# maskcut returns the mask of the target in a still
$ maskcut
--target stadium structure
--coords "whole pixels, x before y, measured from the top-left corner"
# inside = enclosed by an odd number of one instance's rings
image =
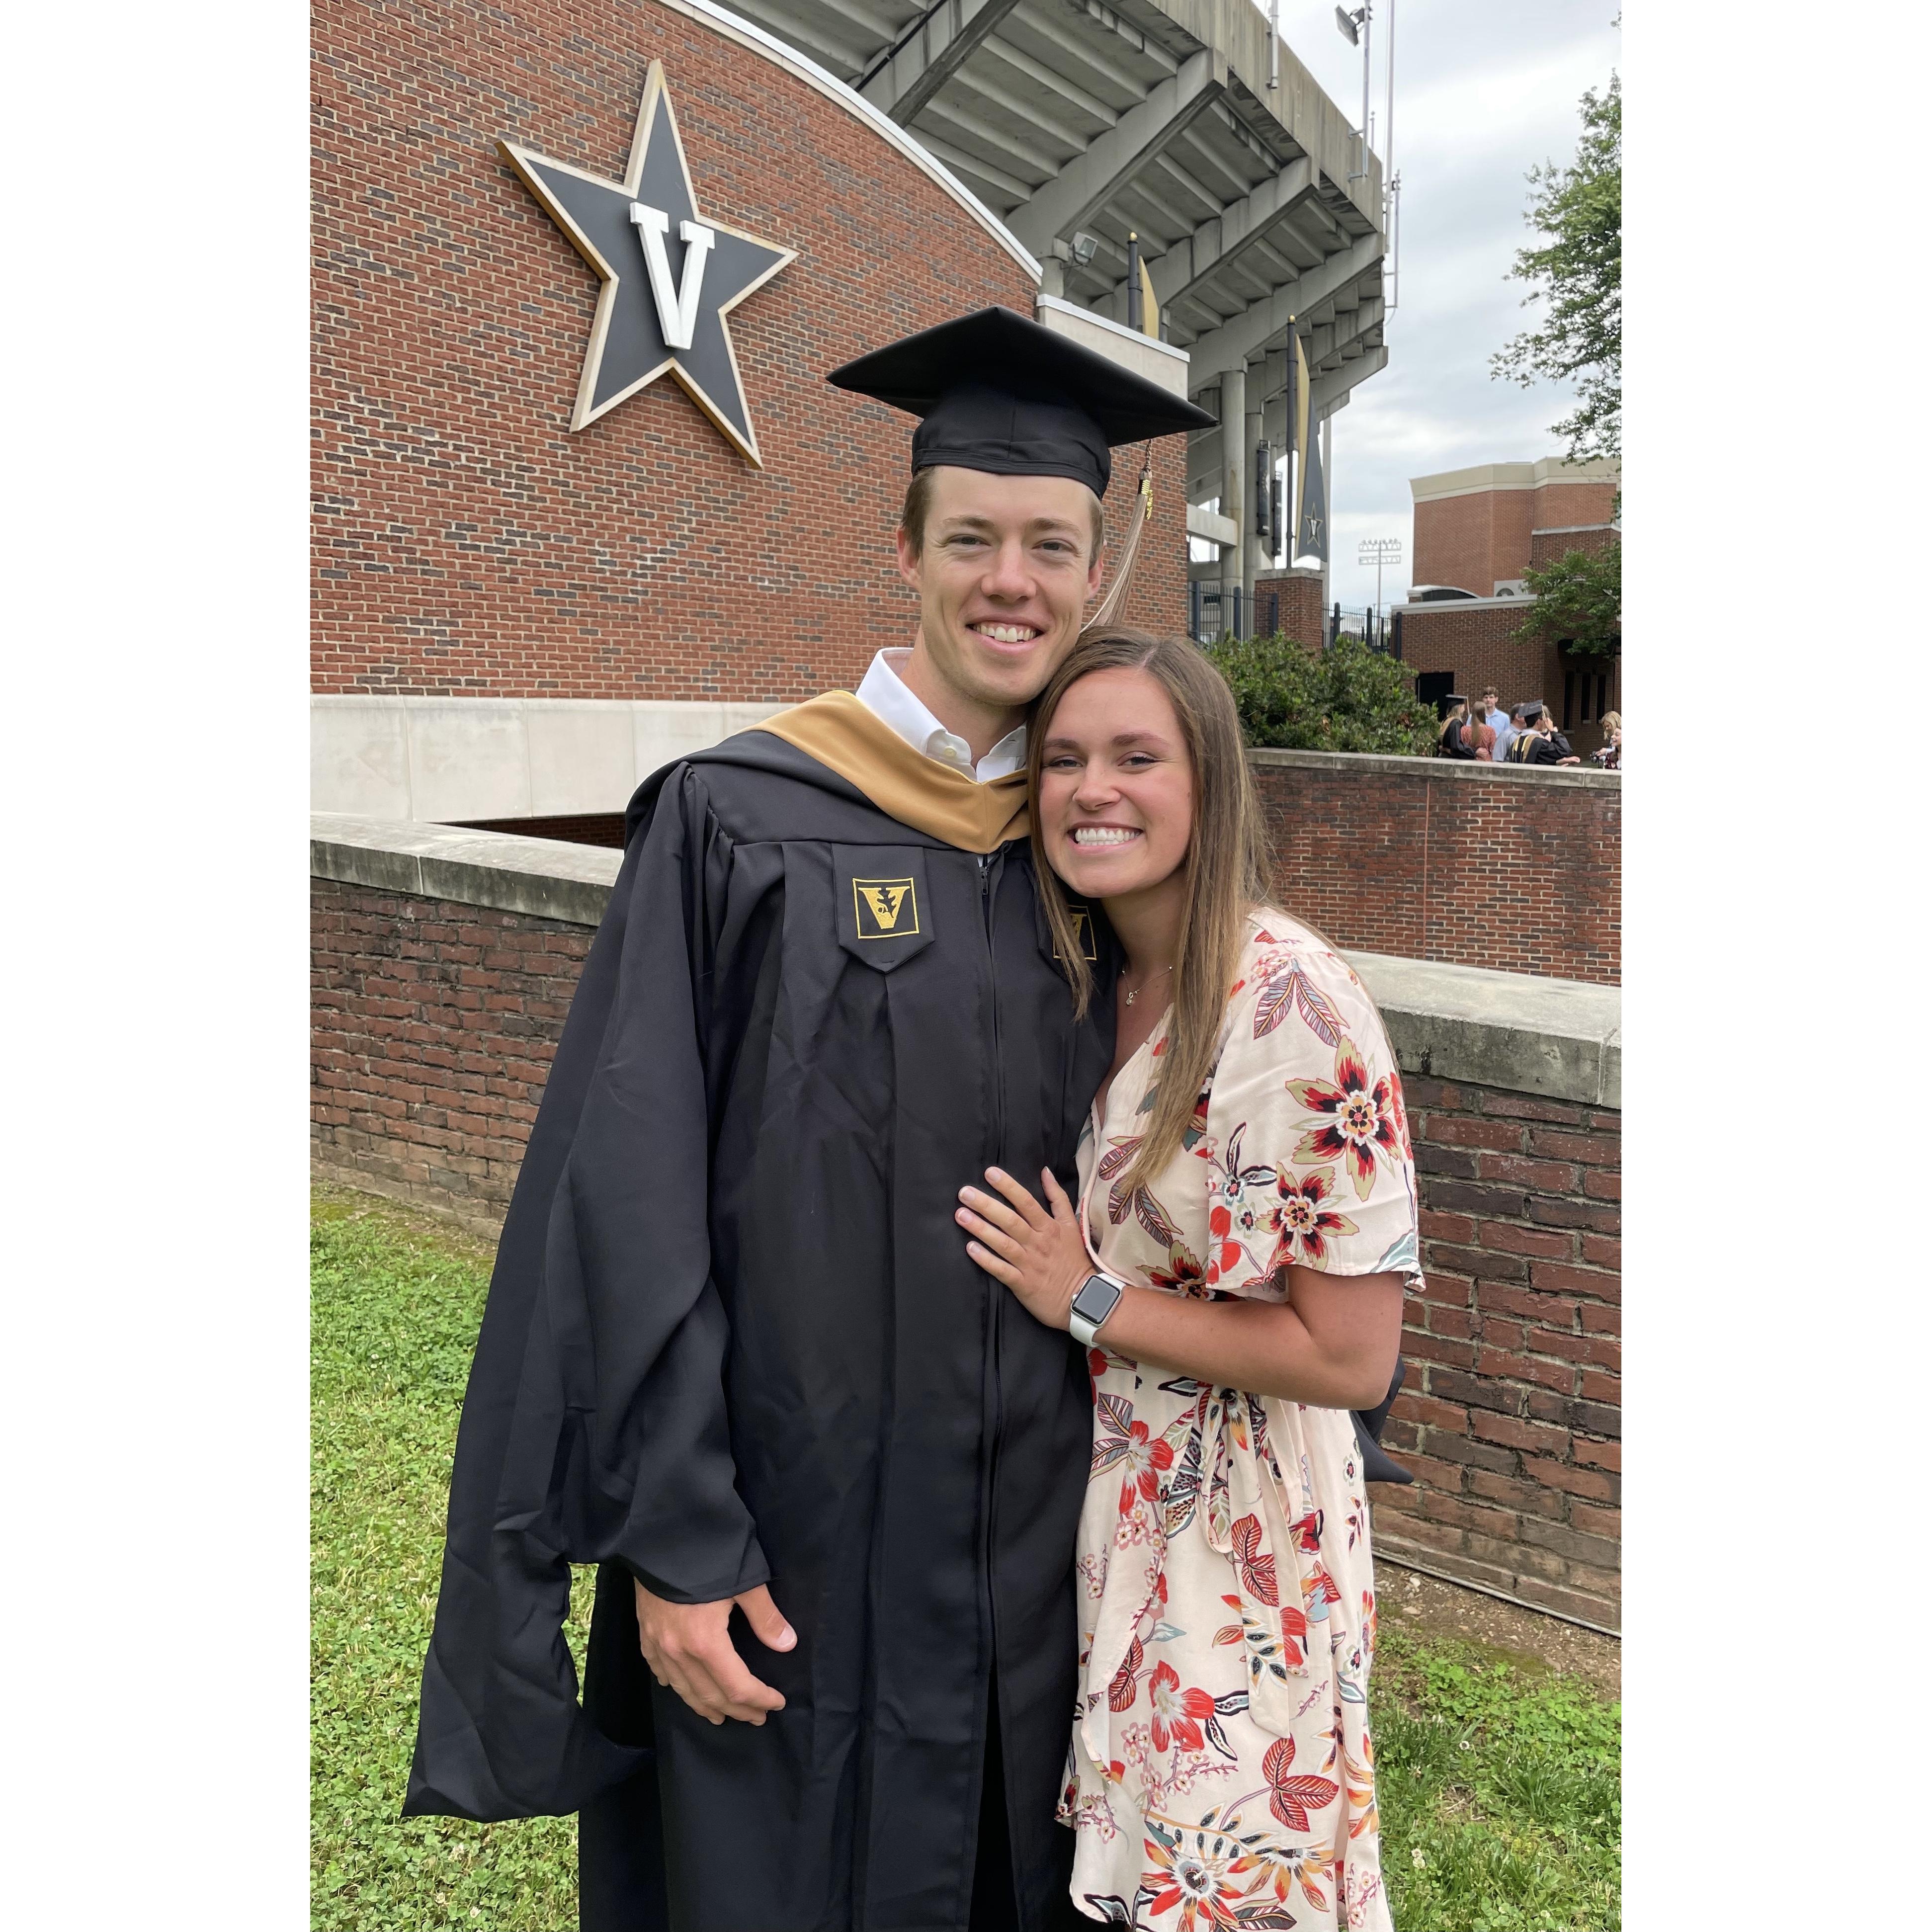
[[[1195,575],[1241,583],[1251,610],[1255,574],[1270,562],[1254,526],[1255,448],[1286,445],[1289,330],[1299,333],[1310,373],[1310,424],[1325,423],[1385,362],[1384,266],[1387,251],[1382,162],[1249,0],[945,0],[925,8],[894,0],[738,0],[737,10],[848,82],[946,164],[1042,262],[1044,294],[1120,322],[1129,320],[1129,238],[1145,259],[1165,338],[1190,353],[1190,393],[1222,424],[1193,439],[1189,460],[1190,534],[1217,553]]]

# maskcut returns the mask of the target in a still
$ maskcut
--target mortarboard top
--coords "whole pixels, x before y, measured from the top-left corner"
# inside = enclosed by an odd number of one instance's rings
[[[1063,335],[1004,307],[992,307],[913,334],[839,367],[826,378],[833,386],[869,396],[923,418],[913,437],[912,470],[947,465],[998,474],[1067,476],[1103,495],[1111,474],[1110,446],[1214,424],[1216,419],[1179,396]]]

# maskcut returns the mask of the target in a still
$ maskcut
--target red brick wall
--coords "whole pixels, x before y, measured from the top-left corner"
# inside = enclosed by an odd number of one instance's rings
[[[891,338],[996,301],[1030,314],[1034,287],[985,228],[865,124],[776,65],[650,0],[538,0],[508,10],[478,0],[322,0],[315,13],[313,112],[315,522],[313,680],[317,691],[787,701],[857,680],[876,647],[908,640],[916,610],[893,566],[892,534],[908,468],[910,418],[826,386],[824,370]],[[578,434],[567,429],[597,293],[596,278],[493,148],[504,136],[610,178],[622,172],[646,68],[662,59],[701,212],[799,250],[800,257],[734,313],[730,325],[766,465],[755,470],[735,453],[668,376]],[[1162,458],[1137,616],[1184,627],[1186,601],[1180,440]]]
[[[1579,551],[1592,556],[1600,554],[1613,542],[1620,541],[1621,531],[1616,526],[1606,524],[1580,528],[1539,530],[1532,532],[1530,563],[1534,568],[1542,568],[1570,552]]]
[[[1533,604],[1521,601],[1470,608],[1456,602],[1407,606],[1401,612],[1400,653],[1404,670],[1411,676],[1445,671],[1454,674],[1456,689],[1473,697],[1492,682],[1498,687],[1504,710],[1527,698],[1560,697],[1561,667],[1554,645],[1518,641],[1510,634],[1532,614]]]
[[[1326,636],[1325,620],[1322,601],[1322,578],[1319,572],[1295,571],[1257,574],[1256,585],[1255,632],[1259,635],[1278,632],[1291,639],[1318,650]]]
[[[1528,557],[1534,493],[1527,489],[1478,491],[1414,503],[1412,578],[1416,584],[1452,585],[1484,597],[1491,595],[1496,580],[1520,575],[1520,566],[1508,568],[1509,560]]]
[[[1612,515],[1616,485],[1606,482],[1474,490],[1456,496],[1418,501],[1414,505],[1412,580],[1418,584],[1449,584],[1485,597],[1492,594],[1496,583],[1521,577],[1532,557],[1532,531],[1558,526],[1606,524]]]
[[[1448,1084],[1408,1072],[1403,1082],[1418,1154],[1427,1288],[1406,1312],[1407,1387],[1391,1415],[1387,1441],[1418,1478],[1415,1489],[1378,1488],[1374,1534],[1384,1552],[1597,1624],[1616,1625],[1619,1455],[1618,1114],[1484,1088]],[[583,926],[313,880],[312,1132],[315,1165],[322,1174],[446,1214],[490,1237],[499,1229],[591,934]]]
[[[1600,778],[1576,785],[1426,758],[1330,766],[1271,762],[1258,753],[1255,769],[1275,850],[1276,887],[1288,910],[1305,913],[1342,946],[1526,974],[1610,983],[1620,980],[1621,796],[1617,780]]]
[[[500,1228],[592,933],[584,926],[312,880],[312,1143],[317,1166],[337,1178],[434,1209],[492,1234]]]
[[[1418,1478],[1414,1489],[1378,1488],[1373,1532],[1381,1551],[1594,1624],[1618,1628],[1620,1532],[1620,1113],[1406,1074],[1403,1084],[1417,1148],[1426,1288],[1408,1304],[1402,1346],[1409,1372],[1384,1434],[1387,1446]]]

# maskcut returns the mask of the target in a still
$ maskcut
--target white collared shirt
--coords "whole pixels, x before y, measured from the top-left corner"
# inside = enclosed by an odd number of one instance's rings
[[[909,648],[878,651],[856,692],[856,698],[884,723],[920,752],[982,783],[1022,770],[1026,760],[1027,734],[1024,724],[1004,736],[975,765],[968,741],[946,729],[904,682],[898,668],[911,657]]]

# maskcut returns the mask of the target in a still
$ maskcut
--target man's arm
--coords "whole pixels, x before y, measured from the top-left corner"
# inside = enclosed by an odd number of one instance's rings
[[[770,1573],[736,1480],[722,1388],[730,1326],[712,1274],[705,1046],[715,1023],[701,994],[721,911],[704,857],[722,844],[692,773],[674,768],[646,806],[578,986],[524,1160],[498,1253],[458,1436],[441,1589],[423,1681],[417,1744],[404,1811],[488,1820],[570,1812],[637,1768],[638,1750],[613,1743],[584,1712],[562,1630],[574,1564],[617,1563],[658,1598],[722,1624],[734,1601],[760,1595]]]

